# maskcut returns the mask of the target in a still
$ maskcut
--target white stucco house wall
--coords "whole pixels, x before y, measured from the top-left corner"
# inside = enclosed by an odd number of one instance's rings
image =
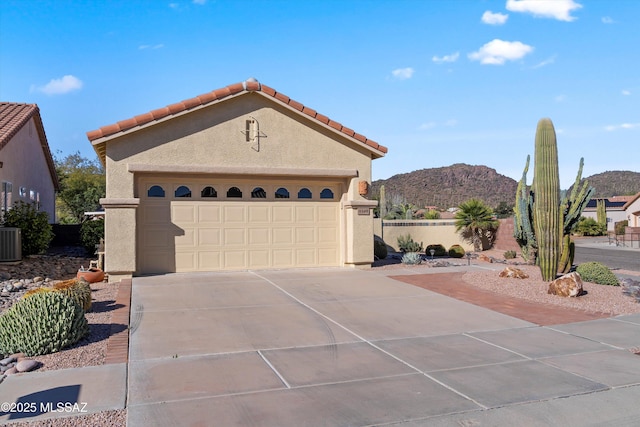
[[[36,204],[39,210],[47,213],[51,224],[55,221],[55,192],[59,189],[59,185],[54,163],[48,143],[38,106],[34,104],[0,102],[0,214],[8,211],[15,202],[20,201]]]
[[[372,161],[385,155],[385,147],[252,78],[220,89],[88,132],[88,137],[106,170],[106,197],[100,201],[106,212],[105,235],[105,269],[112,280],[138,275],[177,272],[332,266],[368,267],[373,261],[373,209],[378,203],[368,199]]]

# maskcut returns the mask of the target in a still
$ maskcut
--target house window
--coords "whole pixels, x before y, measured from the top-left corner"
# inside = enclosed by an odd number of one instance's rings
[[[278,188],[275,193],[275,198],[282,198],[289,199],[290,195],[288,190],[285,188]]]
[[[36,192],[34,190],[30,190],[30,192],[29,196],[30,200],[35,201],[36,199]]]
[[[334,198],[334,194],[331,189],[327,188],[326,188],[321,191],[320,196],[321,199],[332,199]]]
[[[0,212],[7,212],[12,204],[12,182],[2,182],[1,194],[0,201]]]
[[[242,191],[237,187],[231,187],[227,192],[227,198],[242,198]]]
[[[165,197],[165,192],[163,188],[158,185],[154,185],[148,189],[147,197]]]
[[[266,198],[266,193],[264,189],[260,187],[255,187],[257,188],[254,188],[251,194],[251,197],[254,198]]]
[[[20,187],[19,190],[19,196],[23,198],[26,198],[27,196],[27,191],[26,187]]]
[[[191,190],[186,186],[180,186],[175,190],[174,194],[176,198],[190,198],[191,196]]]
[[[312,192],[307,188],[303,188],[299,190],[298,195],[298,199],[311,199],[312,197]]]
[[[217,192],[214,187],[210,186],[206,186],[208,187],[203,188],[201,192],[201,197],[206,198],[216,198],[217,196]]]

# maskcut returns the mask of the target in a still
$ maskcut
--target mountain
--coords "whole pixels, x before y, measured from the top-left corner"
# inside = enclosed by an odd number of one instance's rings
[[[602,173],[596,174],[586,178],[590,186],[594,187],[596,191],[594,197],[608,197],[617,196],[634,195],[640,192],[640,172],[624,171],[607,171]]]
[[[372,183],[372,196],[377,198],[381,184],[385,186],[386,198],[388,202],[395,202],[404,200],[418,207],[435,206],[444,209],[457,206],[463,202],[473,198],[479,198],[494,209],[501,202],[505,202],[510,206],[514,205],[517,181],[504,175],[498,174],[495,170],[485,166],[461,164],[455,164],[451,166],[418,170],[408,173],[395,175],[385,180],[377,180]]]

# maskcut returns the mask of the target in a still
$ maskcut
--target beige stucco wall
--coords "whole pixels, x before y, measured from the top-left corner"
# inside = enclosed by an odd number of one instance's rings
[[[238,168],[237,173],[251,174],[257,171],[271,173],[311,170],[316,174],[322,174],[322,170],[357,170],[357,176],[345,178],[346,192],[340,197],[345,225],[345,234],[342,247],[344,263],[348,265],[370,264],[373,260],[372,237],[372,212],[366,216],[357,214],[352,204],[366,200],[358,194],[358,181],[371,182],[371,151],[360,145],[325,128],[320,124],[268,99],[257,93],[248,93],[202,109],[185,113],[143,129],[120,136],[106,138],[106,197],[103,203],[107,211],[105,227],[106,270],[135,271],[135,215],[131,216],[137,202],[136,173],[169,173],[173,165],[175,176],[185,173],[197,174],[216,173],[216,167],[222,168],[217,173],[228,174],[229,168]],[[247,142],[243,132],[246,128],[246,120],[253,118],[258,121],[260,134],[259,145],[255,142]],[[129,208],[110,208],[110,202],[119,207],[122,200],[128,200]],[[142,164],[147,171],[140,172]],[[368,203],[371,209],[376,203]]]
[[[628,226],[633,227],[640,227],[640,197],[628,206],[626,210],[626,216],[627,217],[623,218],[628,220]]]
[[[606,210],[607,222],[607,231],[615,231],[615,223],[627,219],[627,213],[623,210]],[[587,218],[591,218],[597,221],[597,212],[594,210],[588,210],[590,211],[585,210],[581,215]]]
[[[375,235],[382,238],[388,246],[392,248],[396,251],[399,251],[397,240],[398,236],[410,234],[413,240],[417,242],[422,242],[424,248],[431,244],[441,244],[448,250],[452,245],[457,244],[461,245],[466,251],[473,251],[473,245],[462,240],[456,231],[452,220],[383,220],[376,218],[375,222],[374,231]],[[389,224],[409,224],[401,226],[392,226]]]
[[[13,187],[12,202],[20,200],[27,202],[32,202],[31,191],[39,193],[40,209],[49,215],[49,222],[55,222],[55,189],[47,163],[45,155],[41,145],[37,129],[33,117],[15,135],[0,151],[0,162],[4,163],[0,171],[0,182],[11,182]],[[20,197],[20,188],[24,188],[27,192],[25,197]]]

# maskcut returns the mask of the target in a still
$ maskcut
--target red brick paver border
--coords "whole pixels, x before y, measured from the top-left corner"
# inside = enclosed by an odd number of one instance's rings
[[[132,279],[122,279],[119,284],[115,303],[118,308],[112,313],[111,324],[111,333],[108,340],[106,353],[105,364],[118,363],[127,363],[128,359],[129,331],[130,306],[131,298],[131,291]],[[122,330],[122,325],[126,326]]]
[[[502,295],[474,287],[468,284],[462,279],[463,273],[438,273],[434,274],[406,275],[390,276],[391,278],[451,297],[504,314],[543,326],[577,322],[611,317],[611,314],[590,312],[568,308],[537,303]]]

